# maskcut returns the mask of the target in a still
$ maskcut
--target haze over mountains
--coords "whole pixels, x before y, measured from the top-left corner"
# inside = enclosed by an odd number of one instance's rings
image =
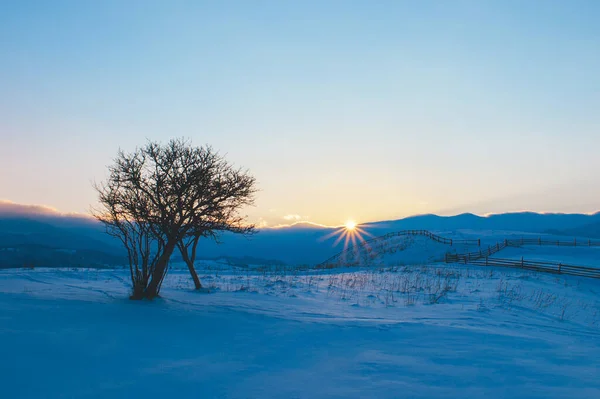
[[[35,207],[3,202],[0,206],[0,268],[31,266],[95,267],[125,265],[125,253],[117,240],[105,234],[102,226],[93,219],[83,215],[63,215],[44,207]],[[288,227],[261,229],[259,233],[249,238],[232,235],[223,235],[221,245],[208,240],[201,241],[199,248],[199,258],[204,259],[225,258],[234,263],[264,263],[315,264],[340,251],[344,240],[333,246],[340,235],[332,233],[339,229],[304,223],[299,223]],[[373,222],[361,226],[369,235],[378,236],[388,232],[409,229],[423,229],[442,232],[464,229],[556,234],[590,238],[600,238],[600,213],[590,215],[582,214],[541,214],[528,212],[491,215],[483,217],[471,214],[464,214],[453,216],[421,215],[397,220]]]

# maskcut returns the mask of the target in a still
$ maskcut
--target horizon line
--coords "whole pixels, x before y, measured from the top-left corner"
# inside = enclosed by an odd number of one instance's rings
[[[25,204],[19,203],[6,199],[0,199],[0,216],[10,215],[19,216],[43,216],[87,219],[91,221],[97,220],[90,213],[70,212],[64,212],[50,206],[38,204]],[[600,210],[588,212],[568,212],[546,211],[520,210],[501,212],[497,213],[491,212],[479,214],[471,212],[464,212],[448,215],[442,215],[434,213],[425,213],[409,215],[395,219],[387,219],[358,223],[357,226],[368,226],[369,224],[391,222],[412,218],[426,216],[434,216],[442,218],[448,218],[466,215],[470,215],[483,218],[487,218],[498,215],[515,214],[524,214],[528,213],[542,215],[581,215],[592,216],[600,213]],[[291,223],[283,223],[272,226],[266,226],[258,227],[258,230],[274,230],[306,225],[327,229],[334,229],[343,228],[344,224],[331,225],[309,221],[298,221]]]

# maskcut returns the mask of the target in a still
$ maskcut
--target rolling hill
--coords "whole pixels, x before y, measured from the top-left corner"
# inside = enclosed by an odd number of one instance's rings
[[[52,266],[95,266],[125,264],[125,254],[118,241],[104,233],[101,224],[88,217],[53,214],[25,214],[4,211],[0,213],[0,267],[18,267],[28,264]],[[261,229],[258,234],[248,238],[225,233],[221,238],[222,244],[207,240],[201,242],[198,250],[199,258],[206,259],[222,258],[263,260],[270,263],[279,262],[290,264],[316,264],[333,255],[341,249],[343,242],[334,245],[341,231],[340,229],[301,223],[287,227]],[[558,233],[592,238],[600,236],[600,212],[592,215],[580,214],[543,214],[524,212],[481,216],[470,214],[462,214],[454,216],[420,215],[397,220],[382,221],[364,224],[360,227],[366,232],[365,237],[382,235],[390,232],[409,229],[424,229],[441,232],[465,229],[535,233]],[[178,261],[178,253],[172,258]]]

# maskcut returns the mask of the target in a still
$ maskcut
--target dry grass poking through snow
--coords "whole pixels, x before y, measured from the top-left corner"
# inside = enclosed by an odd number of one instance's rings
[[[325,301],[345,301],[349,306],[372,307],[457,306],[464,309],[469,308],[482,312],[497,309],[508,312],[532,312],[563,321],[574,322],[600,329],[600,281],[566,276],[557,276],[517,270],[453,266],[405,266],[378,268],[315,270],[304,267],[280,267],[256,269],[230,268],[211,265],[201,269],[203,283],[208,287],[209,291],[258,293],[264,295],[293,297],[306,296]],[[185,289],[190,287],[189,277],[182,273],[177,273],[168,278],[166,284],[171,287]]]

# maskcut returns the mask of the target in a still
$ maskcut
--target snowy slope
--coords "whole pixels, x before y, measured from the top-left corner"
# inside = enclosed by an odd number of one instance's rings
[[[430,238],[424,236],[402,235],[379,240],[373,240],[351,247],[337,259],[336,259],[328,266],[386,266],[419,265],[443,261],[447,253],[466,252],[474,249],[472,245],[466,245],[462,244],[452,246],[435,241]]]
[[[4,360],[0,365],[3,398],[40,397],[130,398],[135,397],[220,398],[507,398],[600,398],[600,348],[599,281],[476,267],[411,267],[301,271],[294,269],[261,270],[241,269],[211,262],[198,272],[211,293],[196,293],[187,272],[173,269],[166,279],[162,299],[150,303],[128,301],[127,270],[0,270],[0,352]]]

